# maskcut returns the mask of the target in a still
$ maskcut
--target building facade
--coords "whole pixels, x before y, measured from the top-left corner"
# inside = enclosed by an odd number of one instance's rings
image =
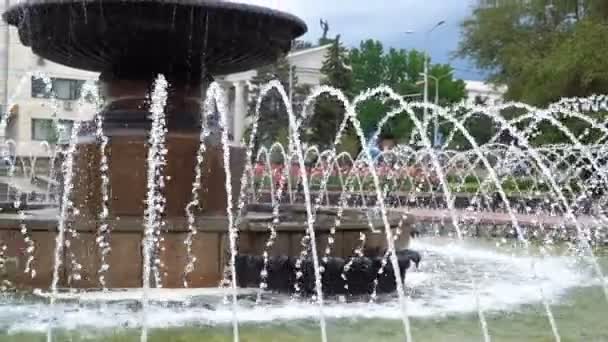
[[[228,75],[218,78],[225,91],[230,123],[232,128],[231,135],[234,141],[239,142],[241,141],[246,128],[249,123],[246,118],[248,109],[249,102],[258,99],[251,99],[249,95],[249,90],[251,86],[250,82],[256,75],[256,70],[251,70],[245,72],[237,73]],[[323,77],[321,71],[322,66],[327,54],[330,45],[321,46],[289,53],[286,58],[298,80],[298,84],[303,85],[316,86],[320,85]]]
[[[0,144],[13,155],[24,157],[44,157],[49,156],[52,145],[57,142],[66,140],[72,124],[75,120],[92,120],[96,111],[93,103],[80,101],[82,87],[85,82],[96,82],[100,74],[66,67],[41,58],[32,53],[31,49],[21,44],[16,28],[9,26],[2,21],[0,40],[0,110],[2,117],[0,124]],[[230,135],[235,142],[240,142],[247,125],[246,116],[250,99],[249,93],[250,81],[256,74],[255,70],[216,77],[225,91],[230,123]],[[292,52],[287,57],[300,84],[315,86],[320,84],[322,77],[320,70],[326,55],[329,45]],[[0,5],[1,14],[8,5],[8,1]]]
[[[48,156],[49,148],[43,141],[54,143],[64,138],[74,120],[90,120],[96,111],[93,103],[86,103],[81,106],[78,102],[82,86],[86,81],[95,82],[99,74],[66,67],[41,58],[32,53],[31,49],[21,44],[16,28],[8,26],[2,19],[0,39],[0,98],[2,118],[0,125],[0,141],[10,149],[10,153],[17,156],[40,157]],[[11,0],[0,3],[0,13],[4,13],[6,7],[15,2]]]
[[[479,81],[465,81],[465,87],[467,94],[467,103],[472,104],[501,105],[504,101],[504,96],[507,91],[507,87],[494,85],[490,83]]]

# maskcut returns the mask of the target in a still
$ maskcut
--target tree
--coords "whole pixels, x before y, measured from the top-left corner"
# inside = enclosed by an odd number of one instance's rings
[[[260,110],[257,133],[257,144],[266,145],[270,144],[276,141],[280,138],[284,144],[288,143],[285,138],[288,134],[289,124],[288,117],[284,101],[277,90],[273,89],[263,98]],[[288,95],[290,92],[290,65],[286,58],[283,57],[273,64],[259,68],[256,75],[251,81],[248,116],[254,117],[258,100],[261,95],[262,87],[273,80],[279,80]],[[294,113],[297,115],[300,111],[301,104],[309,91],[308,87],[298,85],[298,79],[296,74],[292,72],[293,102]]]
[[[608,2],[604,0],[561,0],[551,3],[541,0],[504,0],[477,9],[462,25],[463,37],[460,43],[458,55],[472,59],[478,67],[491,71],[490,80],[508,85],[507,99],[520,101],[543,107],[564,97],[579,97],[606,92],[608,88],[608,61],[605,57],[608,53],[606,41],[608,34]],[[533,144],[564,143],[571,141],[567,136],[544,121],[531,141]],[[598,135],[596,130],[589,131],[589,125],[565,115],[558,115],[558,120],[585,142],[593,142]],[[605,120],[606,113],[593,114],[600,120]]]
[[[345,114],[345,109],[343,103],[331,96],[327,95],[323,95],[315,102],[314,114],[308,124],[311,132],[307,138],[311,142],[325,148],[329,147],[333,143],[336,134],[343,119]],[[346,96],[350,98],[352,93],[352,82],[353,78],[352,71],[348,63],[348,50],[342,45],[339,34],[333,41],[332,45],[328,50],[321,71],[323,76],[322,83],[341,90]]]
[[[462,116],[469,115],[468,119],[462,123],[467,132],[473,137],[478,145],[482,145],[489,142],[492,138],[498,132],[494,121],[488,116],[477,113],[470,113],[464,109],[460,113],[454,113],[457,119],[462,119]],[[458,150],[469,150],[474,146],[467,140],[462,132],[456,129],[453,124],[449,123],[441,126],[441,130],[444,136],[448,137],[452,135],[448,148]],[[474,101],[474,105],[488,105],[487,99],[477,96]]]
[[[381,42],[373,40],[362,41],[359,48],[351,50],[350,58],[353,71],[353,92],[358,93],[383,85],[389,86],[402,95],[419,93],[423,91],[417,83],[420,79],[420,74],[424,69],[424,53],[415,50],[391,49],[386,53]],[[465,95],[464,82],[455,80],[451,75],[453,69],[448,65],[431,65],[429,73],[438,77],[445,76],[442,80],[440,86],[440,103],[448,103],[460,101]],[[376,131],[378,122],[382,119],[394,104],[377,98],[366,101],[358,107],[358,116],[365,134],[369,136],[372,132]],[[410,118],[404,114],[399,114],[384,127],[384,134],[393,136],[398,140],[408,140],[413,130],[413,124]],[[435,88],[429,86],[429,90]]]
[[[458,51],[459,56],[470,58],[481,68],[491,72],[491,80],[508,85],[507,98],[542,106],[555,101],[564,96],[583,96],[599,92],[605,92],[608,88],[608,62],[605,57],[608,52],[608,46],[605,42],[605,38],[608,34],[608,3],[604,0],[561,0],[550,3],[544,0],[503,0],[476,9],[471,17],[462,24],[462,38]]]

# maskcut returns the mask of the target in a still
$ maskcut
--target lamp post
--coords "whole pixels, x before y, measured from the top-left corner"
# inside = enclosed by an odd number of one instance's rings
[[[432,28],[425,33],[424,50],[424,72],[423,70],[424,78],[424,103],[427,104],[428,102],[428,71],[429,65],[430,55],[428,51],[428,45],[431,33],[436,29],[441,26],[445,24],[445,20],[441,20],[435,24]],[[428,126],[427,125],[428,115],[428,109],[426,106],[423,110],[423,117],[424,127]],[[411,34],[416,33],[412,29],[405,32],[407,34]]]
[[[438,106],[439,104],[439,85],[441,80],[448,77],[452,75],[452,71],[449,72],[439,77],[432,76],[427,74],[427,78],[430,78],[434,80],[435,84],[435,105]],[[437,113],[435,113],[434,118],[434,122],[433,143],[434,147],[438,147],[440,143],[439,140],[439,128],[438,117]]]

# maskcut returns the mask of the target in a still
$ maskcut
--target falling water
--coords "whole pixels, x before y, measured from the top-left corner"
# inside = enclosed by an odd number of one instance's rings
[[[101,180],[100,192],[101,196],[101,208],[98,217],[98,225],[96,242],[100,252],[100,266],[97,271],[98,275],[98,280],[104,292],[107,291],[105,275],[109,269],[109,265],[106,259],[111,249],[109,241],[110,229],[108,222],[109,210],[108,204],[109,198],[109,178],[108,173],[109,169],[106,149],[109,141],[108,137],[104,135],[103,126],[103,113],[101,110],[101,103],[97,87],[94,82],[88,81],[83,84],[78,101],[78,109],[81,116],[86,109],[86,102],[92,102],[97,113],[94,118],[95,124],[95,135],[100,145],[99,155],[100,159],[99,171]],[[54,165],[56,152],[51,158],[51,165]],[[54,179],[53,173],[54,168],[51,168],[50,178]],[[49,193],[51,185],[49,183]]]
[[[201,129],[199,141],[199,147],[197,151],[195,167],[194,171],[195,175],[192,185],[191,194],[191,201],[187,204],[185,209],[188,225],[188,233],[184,243],[186,247],[186,254],[187,261],[184,269],[183,282],[184,287],[188,288],[188,277],[194,270],[197,259],[193,254],[192,243],[198,232],[194,210],[199,206],[200,202],[199,194],[202,184],[202,171],[205,153],[206,153],[206,140],[210,134],[205,113],[204,102],[201,109],[202,116],[201,121]]]
[[[506,104],[499,108],[505,108],[509,107],[522,108],[536,114],[536,116],[548,121],[559,130],[565,134],[575,147],[581,149],[588,157],[590,162],[597,172],[600,177],[606,182],[606,178],[605,171],[597,166],[595,159],[590,154],[588,148],[582,146],[576,137],[565,127],[550,114],[555,113],[565,112],[568,116],[582,119],[591,125],[593,129],[598,129],[606,134],[606,128],[598,124],[591,119],[578,113],[572,111],[573,108],[567,108],[575,105],[587,110],[599,110],[607,107],[604,97],[597,102],[595,97],[585,99],[565,99],[556,104],[551,105],[548,110],[541,110],[525,104],[513,103]],[[511,124],[501,117],[495,114],[498,110],[487,109],[475,106],[474,111],[485,113],[500,123],[503,128],[520,140],[540,169],[542,173],[547,179],[559,198],[566,208],[567,218],[575,224],[580,238],[585,241],[586,232],[582,230],[567,201],[562,192],[558,187],[550,171],[544,166],[539,155],[534,149],[529,146],[527,136],[517,131]],[[605,295],[608,301],[608,288],[602,271],[591,249],[587,246],[597,273],[602,282]],[[532,114],[527,114],[524,118]]]
[[[41,79],[45,85],[45,91],[51,95],[51,105],[54,115],[57,111],[58,105],[52,90],[52,81],[46,74],[39,72],[28,72],[21,77],[14,90],[12,95],[8,98],[6,111],[0,120],[0,130],[5,130],[13,108],[16,104],[16,98],[19,96],[30,79],[35,78]],[[31,278],[36,278],[36,271],[32,266],[34,259],[35,245],[28,231],[25,212],[22,210],[18,210],[19,220],[19,225],[21,234],[26,245],[25,250],[27,257],[24,269],[24,273],[29,274]],[[20,208],[21,204],[20,193],[17,193],[16,199],[14,205],[15,208]],[[9,172],[9,178],[13,178],[15,163],[12,163]],[[51,165],[54,165],[56,151],[51,159]],[[5,137],[6,131],[1,133]],[[47,198],[48,200],[49,191],[47,191]],[[51,166],[51,170],[55,169]],[[15,143],[15,148],[18,146]],[[52,174],[50,179],[53,179]]]
[[[394,272],[399,299],[403,314],[404,330],[407,342],[412,342],[411,330],[407,310],[407,302],[404,293],[403,283],[400,272],[398,272],[399,268],[394,241],[389,221],[387,215],[387,210],[385,206],[385,200],[380,187],[379,177],[376,172],[370,152],[367,148],[365,154],[370,170],[376,191],[377,201],[381,214],[387,241],[387,253],[390,253],[390,257]],[[349,108],[349,113],[358,136],[361,142],[362,146],[367,146],[367,143],[360,125],[356,118],[356,114],[353,109]]]
[[[168,83],[163,75],[159,75],[155,81],[154,88],[151,98],[151,106],[150,110],[152,122],[149,134],[149,147],[147,161],[147,186],[146,209],[144,216],[145,221],[144,234],[142,245],[143,245],[142,304],[141,314],[142,321],[141,342],[146,342],[148,337],[147,322],[147,315],[149,296],[148,291],[150,287],[150,279],[152,268],[153,258],[155,243],[154,239],[158,237],[156,232],[160,229],[161,220],[164,210],[164,196],[158,180],[163,177],[162,170],[162,165],[165,161],[166,150],[165,145],[166,128],[165,107],[167,100],[167,91]]]
[[[527,242],[510,205],[508,198],[499,182],[494,170],[483,156],[478,145],[468,131],[448,113],[438,108],[432,108],[437,116],[439,112],[452,123],[465,137],[471,144],[488,171],[490,179],[496,184],[498,192],[506,207],[509,215],[514,225],[520,239],[527,248]],[[451,214],[453,223],[457,231],[459,239],[463,237],[458,225],[449,188],[440,166],[437,161],[437,158],[434,152],[430,149],[432,160],[435,170],[438,175],[445,194],[446,201]],[[485,341],[489,341],[490,338],[485,317],[479,303],[477,289],[477,285],[473,280],[473,287],[476,294],[476,300],[480,322]],[[393,116],[404,110],[410,114],[410,118],[417,124],[417,120],[414,114],[408,105],[401,99],[401,107],[398,111],[394,111],[388,115],[379,123],[377,133],[379,134],[381,127]],[[424,145],[431,146],[426,135],[421,132]],[[554,324],[549,306],[545,305],[550,322]],[[416,104],[413,106],[425,107],[432,107],[425,103],[421,104]],[[388,87],[385,91],[393,95],[393,91]],[[558,331],[556,326],[552,326],[554,332]],[[556,339],[559,339],[559,335],[557,335]]]
[[[473,138],[463,126],[447,113],[441,111],[442,115],[446,116],[449,121],[455,125],[472,145],[474,150],[484,164],[489,173],[489,177],[497,186],[499,194],[505,205],[517,232],[519,239],[527,246],[527,242],[510,205],[508,198],[499,182],[494,170],[480,152],[480,150]],[[486,342],[490,339],[487,329],[487,324],[480,307],[479,312],[480,321]],[[433,152],[431,155],[441,182],[443,187],[447,188],[446,183],[442,174],[441,169],[437,163]],[[557,328],[554,324],[554,320],[550,319],[553,317],[549,307],[545,302],[545,307],[547,310],[547,314],[552,325],[553,332],[557,332]],[[446,189],[446,200],[449,207],[452,201],[449,198],[449,189]],[[380,127],[392,117],[389,115],[383,119],[379,125]],[[427,104],[419,104],[420,107],[427,107]],[[414,120],[414,115],[410,111],[410,116]],[[456,228],[458,229],[457,222],[453,219]],[[473,286],[476,292],[477,286],[474,282]],[[459,238],[462,238],[462,234],[458,232]],[[556,339],[559,339],[559,335],[556,333]],[[453,213],[453,207],[449,209]],[[440,110],[438,107],[434,112]],[[423,135],[423,140],[427,136]],[[389,93],[392,90],[388,89]],[[406,105],[402,107],[405,109]]]
[[[521,144],[528,148],[530,154],[537,164],[541,171],[557,194],[557,196],[566,208],[566,217],[574,223],[580,239],[584,244],[586,249],[589,251],[592,263],[601,282],[606,300],[608,301],[608,284],[602,270],[586,237],[589,236],[583,230],[579,223],[562,191],[557,184],[546,166],[542,163],[538,154],[535,150],[531,148],[526,137],[521,135],[517,130],[512,127],[501,118],[497,116],[496,121],[505,124],[505,128],[509,130],[519,140]],[[590,161],[596,170],[602,170],[596,163],[594,158],[590,154],[588,150],[583,147],[580,143],[564,125],[552,117],[545,117],[549,120],[559,129],[566,134],[571,141],[587,155]],[[605,172],[599,171],[599,175],[608,183]],[[494,170],[490,168],[489,172],[493,174]]]
[[[100,251],[100,267],[98,271],[98,280],[104,291],[107,291],[106,284],[105,275],[108,271],[110,266],[106,259],[111,250],[109,239],[111,231],[108,223],[109,209],[108,205],[109,197],[109,184],[110,182],[108,174],[109,168],[106,150],[109,139],[103,132],[103,112],[100,111],[95,117],[96,129],[96,136],[100,143],[99,148],[100,160],[101,194],[101,208],[98,216],[99,224],[96,241]]]
[[[8,279],[4,279],[6,268],[7,259],[6,255],[8,248],[9,247],[0,240],[0,294],[4,294],[12,285]]]
[[[483,166],[485,176],[474,175],[478,188],[467,209],[473,216],[484,210],[483,198],[489,201],[488,192],[495,190],[502,206],[500,210],[509,218],[520,244],[527,248],[529,232],[524,229],[516,212],[523,211],[530,215],[548,213],[566,217],[561,226],[565,232],[567,224],[573,224],[584,250],[588,250],[607,299],[608,293],[603,274],[591,249],[589,239],[601,237],[599,228],[593,233],[578,214],[577,203],[588,199],[586,194],[594,184],[578,181],[574,184],[583,190],[574,198],[567,198],[568,193],[576,192],[568,181],[558,180],[558,173],[567,173],[569,177],[578,177],[576,163],[589,160],[597,171],[594,176],[606,182],[606,169],[601,167],[597,154],[606,153],[592,151],[547,111],[532,108],[536,125],[545,120],[569,137],[577,153],[556,152],[557,147],[537,148],[529,142],[533,129],[518,130],[511,121],[500,118],[498,108],[467,108],[491,117],[500,127],[519,139],[522,148],[511,146],[478,145],[465,128],[463,120],[453,116],[450,110],[430,106],[432,114],[442,116],[474,146],[471,151],[462,152],[433,150],[414,113],[414,109],[430,105],[417,103],[405,104],[401,99],[399,108],[386,117],[386,121],[399,113],[407,113],[413,120],[422,141],[422,150],[407,149],[395,154],[400,163],[422,165],[429,160],[433,164],[425,169],[427,174],[421,183],[431,184],[429,173],[436,172],[442,191],[429,187],[430,197],[439,201],[443,197],[458,238],[463,239],[469,232],[455,206],[455,193],[465,185],[466,176]],[[334,223],[331,228],[322,262],[330,258],[335,232],[342,224],[343,214],[358,183],[362,201],[365,197],[360,175],[359,164],[367,168],[376,193],[375,207],[364,205],[364,209],[373,209],[382,214],[388,249],[382,261],[383,266],[391,262],[396,271],[395,240],[400,233],[399,229],[393,234],[386,215],[390,205],[387,200],[389,187],[397,187],[396,180],[402,170],[391,170],[383,179],[368,151],[352,162],[350,173],[344,181],[334,146],[330,151],[315,151],[320,161],[317,166],[322,172],[318,195],[311,201],[311,188],[316,176],[308,175],[304,165],[309,149],[304,152],[297,132],[301,122],[296,122],[291,107],[287,106],[292,134],[288,153],[278,144],[266,151],[266,159],[276,147],[283,152],[284,166],[278,188],[274,190],[273,173],[270,165],[272,220],[268,225],[269,235],[263,252],[265,268],[268,262],[268,254],[276,237],[285,178],[289,183],[291,176],[288,166],[295,154],[299,163],[307,213],[307,225],[304,252],[311,253],[315,270],[316,292],[314,305],[318,305],[322,339],[327,340],[321,278],[323,268],[318,259],[314,227],[317,212],[323,207],[323,197],[328,195],[328,178],[337,168],[342,190]],[[165,162],[165,128],[166,80],[159,75],[152,97],[152,127],[150,134],[148,157],[148,188],[145,218],[142,311],[142,342],[147,339],[151,274],[156,276],[156,285],[160,286],[157,252],[160,241],[165,200],[163,196],[163,166]],[[256,129],[247,150],[247,164],[241,180],[241,194],[237,208],[233,208],[229,145],[228,140],[226,110],[218,84],[213,84],[209,89],[203,112],[207,116],[215,103],[221,115],[222,140],[227,195],[227,210],[231,257],[229,264],[231,281],[233,338],[239,340],[238,323],[243,309],[237,304],[235,261],[240,222],[245,201],[248,182],[255,182],[251,172],[251,159]],[[58,293],[57,288],[58,270],[61,265],[60,257],[72,252],[67,244],[77,231],[70,227],[68,218],[76,214],[71,201],[74,155],[76,149],[78,122],[74,127],[62,169],[65,181],[58,227],[53,278],[50,298],[53,309]],[[499,168],[516,165],[527,161],[535,165],[542,179],[534,179],[532,189],[527,193],[516,184],[516,196],[526,197],[545,185],[549,190],[542,194],[544,202],[549,202],[548,209],[527,207],[527,203],[514,205],[510,200],[504,186],[507,176],[499,172]],[[188,276],[192,271],[196,262],[192,245],[197,229],[194,210],[200,202],[201,172],[206,148],[204,142],[208,132],[204,126],[201,133],[191,201],[185,209],[188,222],[188,235],[185,242],[188,258],[184,273],[184,286],[188,286]],[[359,123],[354,115],[357,104],[382,92],[388,92],[393,99],[399,96],[382,87],[363,94],[352,103],[344,99],[347,114],[336,137],[340,138],[345,125],[352,122],[362,143],[366,142]],[[109,227],[103,224],[108,214],[107,203],[103,203],[99,216],[102,223],[97,241],[102,252],[102,265],[99,271],[99,280],[105,290],[103,274],[107,271],[104,250],[109,251]],[[96,117],[98,139],[101,143],[102,201],[108,201],[109,181],[104,150],[108,140],[103,133],[102,117]],[[470,275],[480,325],[486,341],[491,340],[482,306],[484,288],[477,282],[484,277]],[[400,312],[407,340],[411,341],[409,320],[403,286],[399,274],[395,271]],[[542,284],[538,284],[540,296],[556,342],[560,340],[558,329]],[[467,165],[457,172],[458,183],[455,189],[448,183],[449,165],[444,162],[446,158],[455,163],[460,157]],[[25,211],[19,211],[20,226],[26,246],[34,246],[27,229]],[[601,226],[604,213],[590,213],[594,226]],[[284,91],[277,82],[271,82],[261,94],[276,88],[285,99]],[[355,255],[361,256],[366,239],[365,233],[360,233],[360,247],[355,250]],[[407,214],[409,203],[398,203],[394,209]],[[575,105],[564,102],[549,109],[560,111]],[[344,96],[334,89],[320,88],[341,100]],[[530,272],[536,280],[536,262],[543,263],[532,258]],[[565,171],[560,169],[560,162],[554,161],[559,158],[569,164]],[[412,185],[413,199],[422,189]],[[53,324],[49,324],[47,339],[51,341]],[[33,259],[33,252],[28,249],[31,257],[26,265],[26,273]],[[602,104],[589,103],[589,108],[602,108]],[[79,268],[72,257],[72,270]],[[413,210],[426,204],[414,203]],[[0,247],[0,264],[5,256]],[[435,227],[446,228],[443,222]],[[265,288],[262,275],[261,291]],[[605,134],[606,128],[597,127]],[[257,114],[253,127],[257,127]],[[406,218],[402,217],[398,229]],[[541,221],[534,225],[542,227]],[[403,178],[414,178],[407,174]],[[594,128],[595,122],[588,122]]]
[[[266,164],[271,170],[271,191],[272,221],[267,224],[269,234],[268,238],[265,242],[262,255],[263,255],[263,265],[260,274],[260,282],[259,289],[256,300],[257,304],[261,302],[262,292],[267,289],[268,264],[269,260],[269,253],[274,244],[278,234],[276,229],[280,222],[280,206],[283,194],[283,190],[286,182],[290,193],[291,192],[290,171],[289,165],[290,161],[283,147],[280,143],[274,143],[266,154]],[[281,152],[284,163],[283,171],[280,176],[278,192],[277,190],[276,197],[273,190],[274,176],[270,167],[270,157],[275,148],[278,148]]]
[[[373,96],[373,92],[369,91],[357,97],[352,104],[350,102],[341,91],[330,87],[320,87],[309,97],[312,98],[321,94],[326,93],[340,100],[346,109],[346,115],[340,126],[333,146],[338,145],[341,137],[345,129],[348,122],[351,122],[355,130],[361,146],[368,146],[367,142],[360,124],[357,119],[356,110],[357,103]],[[371,175],[376,193],[377,199],[377,206],[381,214],[385,232],[387,244],[387,249],[390,254],[391,262],[394,270],[399,270],[398,260],[395,251],[395,247],[393,235],[390,226],[384,201],[384,197],[382,193],[379,180],[371,154],[369,149],[364,149],[363,153]],[[408,342],[412,341],[411,331],[409,321],[407,310],[407,304],[400,272],[394,272],[400,306],[402,311],[402,319],[404,326],[404,332]],[[304,121],[307,107],[311,104],[312,100],[307,100],[304,107],[303,114]],[[314,243],[314,235],[310,242]]]
[[[75,121],[72,128],[69,145],[65,153],[65,160],[62,164],[62,170],[64,183],[63,186],[61,206],[58,221],[57,236],[56,234],[53,269],[53,274],[51,286],[51,294],[50,299],[51,311],[53,309],[58,291],[57,287],[59,280],[59,271],[62,264],[62,257],[65,245],[65,237],[67,221],[70,209],[74,206],[71,200],[71,194],[73,189],[74,161],[74,157],[76,152],[78,136],[80,129],[81,121]],[[52,342],[52,324],[49,324],[47,335],[47,341]]]
[[[19,210],[20,231],[22,235],[24,241],[26,245],[25,251],[27,256],[26,263],[24,269],[24,273],[28,274],[32,279],[36,277],[36,270],[32,266],[34,259],[35,245],[28,231],[26,223],[26,218],[25,211]]]
[[[251,126],[251,131],[246,149],[245,164],[245,168],[240,181],[240,192],[238,204],[233,223],[229,228],[230,229],[234,229],[232,225],[238,225],[243,216],[247,198],[247,188],[250,184],[252,191],[252,195],[255,196],[255,184],[254,180],[255,178],[252,160],[253,152],[257,135],[258,122],[259,120],[263,96],[260,96],[257,101]],[[232,285],[234,282],[228,278],[232,276],[225,269],[224,276],[220,284],[221,286]],[[271,85],[267,84],[261,89],[261,94],[266,94],[271,89]],[[211,100],[207,94],[205,106],[210,112],[211,108]],[[233,299],[233,308],[237,306]],[[227,302],[227,298],[225,297],[223,302]],[[238,325],[235,329],[233,330],[238,330]]]
[[[19,224],[19,229],[26,247],[25,250],[27,257],[24,269],[24,274],[29,274],[32,279],[36,277],[36,270],[32,266],[34,259],[35,245],[29,233],[26,221],[26,215],[25,211],[20,209],[22,204],[25,205],[25,203],[21,203],[21,192],[16,190],[15,200],[13,203],[13,207],[18,210]],[[10,166],[8,172],[8,176],[10,180],[14,177],[16,161],[13,161]],[[10,191],[7,191],[7,196],[10,196]]]
[[[297,119],[296,119],[286,93],[280,82],[276,81],[269,82],[280,94],[286,107],[288,115],[291,134],[294,148],[298,158],[304,193],[307,216],[307,234],[310,239],[310,247],[312,254],[313,264],[315,275],[316,300],[319,307],[319,316],[321,332],[321,337],[323,342],[327,342],[327,335],[325,318],[323,312],[323,305],[324,307],[322,288],[320,264],[317,252],[316,240],[314,226],[315,221],[314,212],[311,203],[311,198],[306,167],[298,130],[299,129]]]
[[[484,186],[492,184],[496,186],[498,195],[502,201],[504,208],[511,220],[515,232],[523,245],[527,247],[526,233],[518,223],[518,219],[515,215],[514,207],[512,207],[502,186],[502,182],[494,171],[494,168],[483,154],[482,148],[476,145],[474,139],[469,135],[465,133],[465,137],[474,147],[471,155],[477,155],[477,161],[471,165],[470,172],[480,159],[484,167],[488,172],[488,178],[482,182],[476,175],[479,186],[478,193],[474,196],[480,196],[489,200],[487,193],[482,190]],[[460,230],[458,219],[455,214],[454,201],[451,194],[451,190],[448,186],[440,164],[438,161],[439,157],[444,157],[445,152],[438,152],[428,148],[428,142],[424,142],[427,137],[423,137],[423,144],[427,145],[426,153],[430,155],[433,163],[433,167],[436,171],[442,187],[443,187],[443,193],[446,198],[446,202],[452,218],[452,222],[460,238],[464,235]],[[554,321],[551,310],[541,291],[542,300],[556,340],[560,339],[557,327]],[[478,299],[478,313],[485,339],[489,341],[490,337],[487,331],[487,324]],[[451,118],[449,121],[454,124],[459,131],[466,131],[461,123],[456,122],[456,118]],[[580,232],[581,228],[572,215],[572,219]],[[395,112],[402,112],[410,107],[404,106]],[[550,183],[554,182],[546,172],[542,174],[549,179]],[[538,164],[542,164],[541,160],[537,157],[533,158]],[[582,231],[582,236],[589,236],[589,231]],[[323,194],[323,190],[324,186],[322,180],[321,187],[320,198]],[[303,240],[307,243],[311,241],[310,236]],[[477,284],[473,283],[474,292],[477,292]],[[551,184],[552,187],[555,191],[557,188],[555,184]],[[568,210],[569,206],[565,200],[561,200],[564,202]],[[473,199],[470,205],[475,205],[476,201]],[[434,191],[431,187],[431,196],[434,196]],[[319,202],[316,202],[315,209],[318,209]],[[306,253],[306,249],[310,246],[306,245],[303,253]],[[535,187],[538,187],[538,181],[535,180]],[[464,184],[464,178],[461,178],[462,182],[461,185]],[[594,234],[599,237],[598,230]],[[531,208],[525,208],[529,213]],[[415,104],[419,106],[424,106],[424,104]],[[593,157],[589,156],[593,164]],[[477,201],[478,205],[481,205],[481,202]],[[329,239],[328,245],[332,244]],[[448,114],[441,112],[444,116]],[[342,184],[343,189],[345,189],[343,182]],[[324,170],[326,172],[332,168]],[[520,195],[521,190],[517,190]],[[586,186],[582,189],[587,189]],[[387,190],[385,188],[383,192]],[[535,273],[534,268],[532,269]],[[571,140],[576,141],[571,138]]]
[[[545,166],[534,149],[529,146],[526,136],[520,133],[511,126],[503,119],[495,114],[497,110],[488,109],[486,114],[491,116],[493,120],[497,121],[520,141],[536,163],[541,172],[546,178],[566,208],[567,217],[574,222],[580,237],[588,236],[588,232],[582,231],[580,226],[573,214],[569,205],[548,169]],[[540,117],[550,121],[553,125],[566,134],[571,141],[578,147],[579,145],[589,156],[590,162],[598,169],[593,158],[586,149],[582,147],[576,138],[558,121],[543,112],[537,113],[537,117]],[[546,309],[556,340],[560,339],[552,314],[548,305],[544,299],[541,288],[541,293]],[[600,278],[603,282],[605,294],[606,292],[606,287],[602,271],[593,255],[593,251],[587,245],[586,249],[590,251],[592,261]],[[486,160],[480,154],[480,158],[486,165],[490,174],[491,178],[496,179],[493,168],[489,167]],[[523,239],[523,233],[518,229],[517,220],[513,217],[512,220],[518,232],[518,236]],[[455,124],[462,132],[465,135],[469,135],[461,124]],[[508,206],[505,194],[501,193],[505,203]],[[473,137],[467,136],[470,141]],[[479,107],[474,109],[479,112]],[[587,240],[583,238],[585,245]],[[599,176],[604,174],[600,171]],[[593,127],[601,129],[604,127]],[[499,191],[503,192],[500,186]],[[451,117],[450,121],[455,121]],[[593,125],[588,119],[587,121]]]
[[[238,227],[235,223],[234,219],[232,193],[232,179],[230,167],[230,147],[228,133],[228,117],[226,105],[223,101],[224,97],[218,84],[211,85],[207,96],[214,99],[216,107],[220,114],[220,121],[221,137],[223,153],[223,163],[225,175],[226,203],[226,211],[228,219],[229,234],[230,258],[231,286],[232,292],[233,326],[233,338],[234,342],[239,342],[239,336],[238,321],[237,310],[238,306],[237,299],[237,282],[236,265]],[[206,107],[211,110],[211,105]]]
[[[355,180],[359,185],[359,192],[363,207],[365,207],[365,196],[363,192],[362,183],[358,173],[359,167],[348,153],[344,152],[329,160],[330,166],[325,174],[320,189],[327,188],[327,177],[332,170],[334,165],[336,165],[342,189],[336,213],[336,216],[328,234],[326,247],[324,251],[324,255],[322,259],[324,263],[328,263],[336,238],[336,232],[341,226],[344,213],[350,199],[355,190]],[[352,167],[345,183],[340,170],[339,160],[345,157],[351,162]],[[359,240],[360,242],[355,249],[353,254],[357,257],[363,257],[363,251],[365,247],[366,237],[366,233],[360,232]],[[341,274],[342,279],[345,281],[344,289],[348,290],[347,278],[346,274],[356,259],[350,258],[345,265]],[[366,216],[370,226],[370,230],[374,231],[375,227],[371,221],[371,216],[366,209]],[[334,153],[334,148],[330,153]],[[316,198],[320,198],[321,194]]]

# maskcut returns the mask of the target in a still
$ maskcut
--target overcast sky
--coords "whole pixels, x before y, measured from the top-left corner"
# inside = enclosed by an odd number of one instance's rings
[[[380,40],[388,47],[425,49],[425,32],[442,20],[447,21],[444,26],[435,30],[430,37],[428,47],[434,62],[450,62],[457,70],[457,76],[466,79],[480,79],[484,76],[466,61],[458,60],[450,60],[450,53],[456,49],[459,38],[459,26],[463,19],[470,13],[473,0],[307,0],[238,0],[238,2],[246,2],[274,8],[290,12],[299,16],[308,24],[309,32],[304,38],[314,42],[321,34],[319,24],[321,18],[328,20],[330,25],[330,36],[340,33],[348,46],[358,46],[361,40],[371,38]],[[407,30],[415,31],[415,34],[405,34]]]

